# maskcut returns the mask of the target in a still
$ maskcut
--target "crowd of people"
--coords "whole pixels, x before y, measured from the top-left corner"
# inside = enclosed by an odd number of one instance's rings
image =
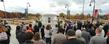
[[[23,22],[20,24],[16,26],[16,39],[18,40],[19,44],[109,44],[109,30],[108,32],[109,28],[109,24],[108,22],[104,23],[98,22],[100,21],[94,21],[96,22],[92,21],[80,21],[82,20],[75,21],[71,21],[67,20],[69,21],[58,21],[56,25],[55,26],[55,27],[52,26],[52,22],[48,21],[47,25],[45,25],[40,21],[36,21],[35,24],[30,24],[32,23],[28,24],[25,24],[27,23]],[[9,44],[10,40],[10,36],[11,36],[10,32],[11,28],[8,24],[9,23],[3,23],[5,24],[4,26],[1,22],[0,27],[0,44]]]
[[[4,20],[0,20],[0,44],[9,44],[10,43],[10,39],[11,33],[10,34],[11,28],[11,26],[5,21],[7,20],[2,21]]]

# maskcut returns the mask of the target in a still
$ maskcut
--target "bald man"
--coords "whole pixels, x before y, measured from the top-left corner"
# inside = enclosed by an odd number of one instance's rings
[[[89,44],[106,44],[106,39],[105,38],[101,36],[102,29],[101,28],[97,28],[95,31],[96,35],[92,37]]]

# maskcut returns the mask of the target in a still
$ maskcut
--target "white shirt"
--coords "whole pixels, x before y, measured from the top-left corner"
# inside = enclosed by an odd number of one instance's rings
[[[0,40],[7,40],[8,39],[7,36],[6,32],[1,32],[0,35]]]
[[[45,28],[44,32],[45,34],[45,38],[50,38],[51,37],[50,32],[50,30],[46,30]]]

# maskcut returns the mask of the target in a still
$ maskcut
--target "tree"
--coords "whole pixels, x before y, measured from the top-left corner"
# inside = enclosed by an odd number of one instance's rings
[[[65,17],[65,14],[64,13],[60,13],[59,16],[60,17]]]

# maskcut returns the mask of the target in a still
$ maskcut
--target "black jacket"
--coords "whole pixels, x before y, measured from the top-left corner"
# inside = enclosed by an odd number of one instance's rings
[[[34,42],[30,40],[28,40],[23,43],[24,44],[34,44]]]
[[[11,32],[11,26],[7,25],[8,26],[5,26],[7,30],[6,32],[9,38],[11,35],[10,30]]]
[[[81,41],[76,39],[77,38],[74,38],[66,40],[63,44],[85,44]]]

